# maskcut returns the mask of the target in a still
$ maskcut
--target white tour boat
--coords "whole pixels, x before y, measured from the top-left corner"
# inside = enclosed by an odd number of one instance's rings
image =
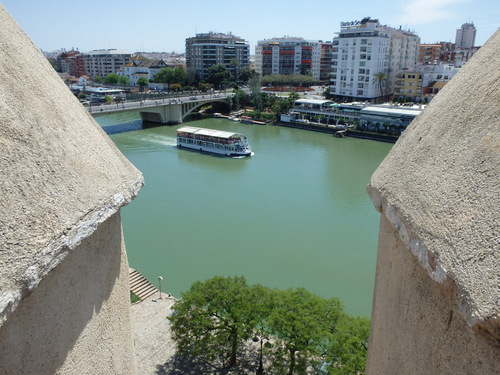
[[[177,146],[228,156],[246,156],[251,155],[251,148],[245,135],[237,133],[225,131],[187,126],[177,129]]]

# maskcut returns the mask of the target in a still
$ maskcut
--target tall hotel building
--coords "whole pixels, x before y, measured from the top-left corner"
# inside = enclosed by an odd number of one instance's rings
[[[212,66],[218,64],[222,64],[232,73],[237,81],[239,73],[243,67],[249,66],[249,44],[243,39],[230,33],[228,34],[210,32],[197,34],[193,37],[186,39],[186,66],[188,71],[195,72],[199,79],[207,79],[208,75],[208,69]]]
[[[307,40],[297,37],[285,37],[281,38],[274,38],[267,40],[258,41],[255,51],[255,71],[261,75],[282,74],[311,74],[315,80],[320,80],[320,74],[321,45],[319,41]]]
[[[461,28],[457,30],[455,43],[457,49],[469,49],[473,47],[475,42],[476,33],[476,29],[473,23],[466,23],[461,26]]]
[[[380,25],[379,21],[366,18],[361,21],[341,22],[341,30],[333,41],[339,51],[332,54],[332,71],[330,93],[335,96],[348,100],[370,100],[393,93],[396,75],[400,70],[413,67],[418,59],[420,38],[412,32]],[[387,79],[378,82],[374,75],[382,72],[387,75]]]

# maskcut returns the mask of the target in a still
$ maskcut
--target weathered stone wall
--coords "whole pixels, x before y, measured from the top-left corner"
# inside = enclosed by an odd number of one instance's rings
[[[0,168],[2,174],[0,188],[0,374],[135,374],[134,348],[131,336],[128,268],[120,221],[120,209],[134,198],[143,184],[143,176],[121,153],[59,77],[43,55],[0,4]]]
[[[46,59],[0,4],[0,168],[2,175],[0,182],[0,248],[2,252],[0,259],[0,325],[28,293],[35,288],[40,280],[52,269],[83,239],[91,235],[97,226],[134,198],[143,184],[142,175],[120,152],[98,124],[93,119],[56,73]]]
[[[65,374],[81,375],[86,374],[135,374],[135,357],[130,326],[130,300],[128,276],[129,271],[121,229],[120,215],[117,213],[102,224],[92,236],[84,241],[76,248],[53,270],[42,280],[38,286],[28,297],[24,299],[0,329],[0,374],[36,374],[40,375]]]
[[[368,190],[376,208],[381,214],[381,222],[370,340],[367,362],[367,374],[500,374],[500,104],[500,29],[488,41],[432,101],[428,107],[411,123],[372,177]]]
[[[452,301],[441,286],[430,278],[417,259],[408,249],[395,230],[393,225],[382,215],[380,230],[377,272],[366,374],[370,375],[389,374],[500,374],[500,349],[490,345],[484,337],[472,331],[465,320],[458,312],[456,303]]]

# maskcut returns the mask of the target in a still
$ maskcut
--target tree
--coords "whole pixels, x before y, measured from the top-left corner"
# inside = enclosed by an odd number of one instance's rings
[[[207,81],[220,89],[222,83],[224,82],[228,82],[231,78],[231,74],[227,69],[224,64],[215,64],[208,68],[208,74]]]
[[[379,96],[383,96],[383,88],[384,84],[388,77],[387,73],[383,71],[381,71],[374,74],[373,75],[373,83],[378,85],[379,91]]]
[[[94,77],[93,80],[94,82],[99,84],[104,82],[103,78],[98,76]]]
[[[176,91],[180,91],[182,88],[182,86],[180,84],[176,83],[170,85],[170,90]]]
[[[241,105],[243,105],[248,102],[248,97],[246,93],[242,90],[236,90],[233,98],[234,104],[234,108],[235,110],[239,110],[241,107]]]
[[[254,75],[256,76],[251,77],[249,81],[250,91],[257,111],[262,112],[263,110],[262,94],[261,89],[261,80],[259,75]]]
[[[191,68],[187,70],[186,75],[186,80],[187,84],[194,86],[197,86],[200,82],[200,78],[196,72],[197,71],[193,68]]]
[[[283,86],[308,86],[316,82],[311,75],[297,74],[273,74],[271,75],[265,75],[262,79],[262,85]]]
[[[255,71],[252,71],[249,66],[245,66],[241,69],[238,79],[243,82],[247,82],[255,73],[256,75]]]
[[[309,64],[301,64],[300,67],[300,74],[303,75],[311,76],[311,70]]]
[[[244,277],[223,277],[217,276],[204,282],[195,282],[188,291],[182,294],[182,298],[176,302],[173,308],[175,312],[170,318],[173,337],[177,345],[177,350],[180,355],[186,355],[192,358],[199,356],[205,357],[208,361],[221,360],[224,365],[230,367],[236,364],[237,355],[244,341],[252,337],[254,328],[257,320],[252,313],[253,297],[257,295],[252,292],[252,288],[247,285]]]
[[[112,73],[110,74],[109,74],[105,77],[104,82],[106,84],[117,84],[119,81],[119,77],[116,73]]]
[[[339,299],[324,299],[313,294],[302,288],[293,290],[276,291],[273,300],[275,301],[265,325],[267,332],[277,338],[273,350],[273,364],[275,373],[283,373],[287,367],[287,375],[306,373],[307,366],[317,366],[321,361],[321,356],[326,350],[335,329],[336,324],[343,312]]]
[[[122,85],[129,85],[130,83],[130,79],[126,76],[120,75],[118,81],[119,84]]]
[[[259,285],[249,286],[243,277],[223,277],[217,276],[204,282],[195,282],[173,306],[174,312],[169,318],[171,322],[172,335],[177,347],[177,354],[195,359],[203,359],[216,366],[220,363],[225,367],[230,367],[236,364],[242,345],[251,339],[255,342],[259,342],[272,363],[269,373],[294,375],[307,373],[312,369],[318,369],[321,362],[326,362],[330,374],[360,374],[365,366],[369,327],[369,320],[365,318],[353,318],[344,313],[340,302],[337,298],[324,299],[309,292],[303,288],[284,290],[273,289]]]
[[[289,95],[287,99],[288,103],[288,104],[290,108],[294,106],[295,101],[299,99],[299,95],[296,91],[292,91]]]
[[[326,359],[329,364],[329,373],[341,375],[356,374],[360,374],[364,373],[366,361],[366,357],[368,345],[370,323],[369,319],[362,317],[354,317],[344,314],[341,318],[336,326],[335,333],[332,338]]]
[[[205,92],[211,91],[213,89],[213,85],[211,84],[203,83],[199,83],[197,86],[200,91]]]
[[[183,86],[185,85],[187,80],[186,71],[181,67],[174,68],[172,67],[167,67],[160,69],[158,73],[154,76],[152,81],[157,83],[176,84]]]
[[[149,81],[148,79],[144,77],[140,77],[139,79],[138,77],[137,84],[139,85],[140,89],[140,91],[143,91],[143,88],[149,85]]]
[[[237,58],[232,58],[234,59],[231,59],[230,65],[234,72],[233,76],[234,78],[234,80],[238,80],[240,75],[240,71],[241,63]]]
[[[55,71],[60,72],[61,70],[57,64],[56,63],[55,59],[51,58],[48,58],[49,63],[51,64]]]

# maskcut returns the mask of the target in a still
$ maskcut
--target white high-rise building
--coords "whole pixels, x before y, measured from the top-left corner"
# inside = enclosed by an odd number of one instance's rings
[[[396,75],[401,69],[413,67],[418,59],[420,39],[417,35],[409,31],[383,26],[376,20],[365,18],[361,21],[347,22],[342,22],[340,31],[334,41],[337,46],[337,52],[333,52],[332,59],[332,72],[330,90],[332,95],[350,100],[369,100],[388,95],[393,92]]]
[[[461,26],[461,28],[457,30],[456,35],[456,41],[455,39],[456,48],[470,49],[470,48],[474,47],[475,40],[476,34],[476,29],[473,23],[466,23]]]

